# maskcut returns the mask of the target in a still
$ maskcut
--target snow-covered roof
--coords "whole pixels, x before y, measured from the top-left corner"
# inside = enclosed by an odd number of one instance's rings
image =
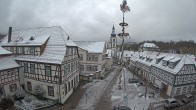
[[[77,46],[65,32],[61,27],[57,26],[52,26],[54,27],[48,27],[32,28],[19,31],[16,31],[12,32],[12,38],[10,43],[8,43],[8,36],[5,37],[0,45],[6,46],[13,45],[17,45],[21,44],[20,42],[16,42],[14,41],[18,38],[22,38],[25,41],[29,41],[25,39],[29,39],[32,35],[33,36],[35,37],[34,41],[29,44],[30,45],[38,44],[42,44],[46,42],[46,46],[43,52],[40,56],[26,55],[24,55],[16,56],[16,60],[30,61],[48,63],[61,64],[64,59],[64,57],[66,53],[66,46]],[[26,44],[27,46],[29,45],[27,44]]]
[[[12,52],[6,50],[0,46],[0,56],[3,55],[12,54]]]
[[[133,51],[124,50],[123,55],[124,58],[127,58],[130,57],[128,58],[132,57],[135,52]],[[120,58],[121,56],[122,52],[119,52],[117,53]]]
[[[78,46],[79,47],[89,52],[90,53],[103,53],[105,48],[105,42],[91,41],[74,41]]]
[[[162,64],[164,60],[160,61],[158,64],[154,64],[152,65],[158,68],[160,68],[171,73],[172,74],[177,74],[181,69],[184,65],[185,64],[193,64],[194,66],[194,61],[192,60],[191,59],[188,55],[184,54],[186,55],[182,54],[172,54],[168,53],[165,57],[164,59],[165,59],[170,62],[175,62],[179,61],[178,62],[174,67],[175,68],[171,68],[167,66],[163,66]]]
[[[169,61],[172,62],[176,62],[181,60],[182,59],[178,57],[174,57],[174,58]]]
[[[145,43],[143,44],[139,47],[150,48],[160,48],[153,43]]]
[[[5,57],[0,57],[0,70],[3,70],[13,68],[19,67],[19,66],[16,62],[12,56],[3,56]]]
[[[144,64],[148,66],[150,66],[156,62],[156,57],[159,53],[160,52],[150,51],[143,51],[145,52],[140,52],[140,54],[142,54],[143,58],[145,59],[138,59],[137,61]],[[140,56],[141,56],[141,55],[140,55]]]

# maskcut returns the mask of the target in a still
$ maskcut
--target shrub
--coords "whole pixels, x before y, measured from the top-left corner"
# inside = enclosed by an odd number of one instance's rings
[[[35,95],[36,95],[38,99],[44,99],[43,95],[44,96],[45,95],[45,91],[41,85],[36,85],[35,88]]]
[[[17,89],[15,96],[15,97],[17,100],[22,99],[25,97],[25,92],[22,88],[21,86],[19,89]]]

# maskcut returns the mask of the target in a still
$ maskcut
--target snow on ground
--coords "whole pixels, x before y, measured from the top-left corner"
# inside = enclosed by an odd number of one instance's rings
[[[102,80],[92,80],[94,81],[83,86],[83,88],[87,88],[87,89],[84,95],[80,101],[77,107],[75,108],[78,110],[94,110],[94,107],[98,101],[102,94],[105,90],[109,84],[116,73],[117,72],[111,72],[107,77],[106,79]]]
[[[147,88],[144,86],[138,86],[138,84],[136,83],[128,83],[128,79],[133,77],[132,73],[131,73],[127,70],[125,68],[121,71],[122,73],[122,77],[118,79],[118,80],[113,88],[111,100],[112,101],[112,105],[113,107],[116,106],[116,107],[119,106],[124,105],[129,107],[133,109],[134,110],[147,110],[149,106],[150,103],[159,102],[163,100],[161,97],[158,96],[160,95],[155,93],[154,98],[152,98],[152,94],[149,93],[153,91],[153,90],[149,88],[145,89]],[[121,84],[121,88],[119,91],[119,84],[120,86]],[[147,93],[145,98],[145,92]],[[142,94],[144,95],[142,96],[138,96]],[[125,81],[124,83],[124,79],[125,77]],[[123,88],[126,87],[126,89]],[[125,83],[125,87],[124,85]],[[147,92],[145,91],[147,90]],[[119,83],[120,81],[120,84]]]
[[[46,107],[51,106],[56,104],[56,101],[50,100],[49,99],[43,100],[39,100],[34,96],[30,94],[26,93],[25,96],[25,98],[20,101],[15,101],[14,104],[15,107],[20,110],[33,110]]]

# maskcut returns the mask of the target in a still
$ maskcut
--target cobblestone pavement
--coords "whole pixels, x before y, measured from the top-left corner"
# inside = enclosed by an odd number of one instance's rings
[[[109,81],[109,84],[101,96],[98,102],[95,106],[95,110],[111,110],[112,109],[111,102],[111,93],[113,86],[118,78],[120,74],[121,73],[119,69],[116,68],[114,71],[118,73],[116,74],[115,75],[111,81],[110,83]]]

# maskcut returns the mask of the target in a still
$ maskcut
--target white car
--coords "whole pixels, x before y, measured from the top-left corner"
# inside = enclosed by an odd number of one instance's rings
[[[194,100],[194,96],[190,94],[186,94],[183,98],[182,101],[186,103],[188,103]]]
[[[179,101],[174,98],[168,98],[170,99],[166,99],[164,102],[164,107],[166,108],[170,108],[177,107],[181,105]]]

